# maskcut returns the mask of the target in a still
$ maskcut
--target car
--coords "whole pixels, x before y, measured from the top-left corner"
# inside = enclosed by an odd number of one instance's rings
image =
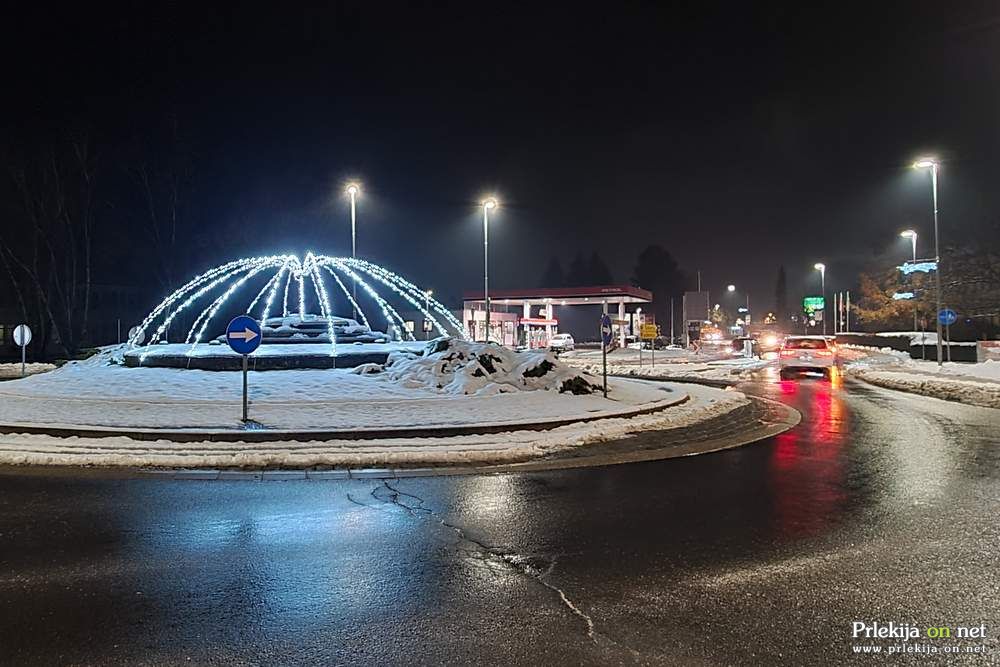
[[[556,334],[548,341],[548,349],[554,352],[560,352],[575,350],[575,342],[572,336],[566,333],[559,333],[561,334]]]
[[[795,372],[820,372],[828,376],[832,375],[832,370],[837,364],[837,356],[835,347],[824,336],[790,336],[785,339],[779,354],[779,374],[783,380]]]

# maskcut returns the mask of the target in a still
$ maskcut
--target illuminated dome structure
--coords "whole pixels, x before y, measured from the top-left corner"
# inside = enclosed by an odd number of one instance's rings
[[[159,303],[130,336],[123,360],[126,365],[228,370],[241,368],[241,357],[229,349],[221,332],[233,315],[249,314],[263,324],[261,345],[251,358],[254,369],[354,367],[364,363],[383,363],[391,350],[423,348],[424,342],[417,342],[394,304],[419,312],[439,336],[466,338],[462,325],[445,307],[420,288],[399,275],[364,259],[308,254],[302,259],[294,255],[274,255],[234,260],[200,274]]]

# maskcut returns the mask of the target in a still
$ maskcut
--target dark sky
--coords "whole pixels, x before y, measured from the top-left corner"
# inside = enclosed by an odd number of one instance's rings
[[[344,182],[353,176],[364,184],[359,219],[361,253],[445,293],[479,286],[482,250],[478,203],[482,194],[495,192],[503,204],[491,228],[491,268],[497,288],[535,285],[553,253],[567,264],[576,252],[600,251],[621,283],[628,280],[635,257],[645,244],[662,243],[690,273],[700,268],[713,291],[730,282],[749,287],[755,301],[770,304],[778,264],[787,266],[792,297],[811,288],[813,262],[827,261],[832,288],[848,288],[865,261],[902,259],[907,251],[897,232],[911,225],[930,239],[930,180],[906,168],[917,153],[935,150],[947,160],[942,170],[942,234],[953,239],[1000,214],[996,184],[1000,175],[1000,4],[913,2],[897,3],[657,3],[330,3],[318,10],[278,2],[263,10],[242,3],[227,9],[179,8],[171,3],[135,3],[122,9],[39,7],[6,19],[1,41],[7,73],[3,128],[7,143],[28,147],[71,125],[85,124],[111,146],[141,139],[155,146],[166,116],[173,113],[194,156],[197,189],[191,204],[197,226],[234,239],[214,263],[248,253],[314,249],[335,255],[350,252]],[[142,237],[121,207],[102,231],[110,256],[126,251],[121,236]],[[206,268],[193,257],[185,272]]]

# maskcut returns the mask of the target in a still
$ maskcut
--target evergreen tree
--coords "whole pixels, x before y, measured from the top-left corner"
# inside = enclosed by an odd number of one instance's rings
[[[564,287],[566,283],[566,277],[561,264],[557,257],[552,256],[545,271],[542,276],[539,287],[546,288],[553,288]]]
[[[676,261],[668,251],[659,245],[650,245],[640,253],[633,273],[632,284],[652,292],[654,301],[650,309],[655,314],[657,323],[669,326],[670,318],[670,297],[679,299],[685,288],[685,278]]]
[[[588,269],[588,276],[589,280],[588,285],[609,285],[613,283],[613,278],[609,268],[596,251],[591,254]]]
[[[787,283],[785,267],[783,265],[779,267],[775,290],[774,314],[778,324],[783,325],[788,322]]]
[[[580,253],[577,253],[570,264],[566,279],[566,286],[571,287],[578,287],[590,284],[589,277],[589,267],[588,263]]]

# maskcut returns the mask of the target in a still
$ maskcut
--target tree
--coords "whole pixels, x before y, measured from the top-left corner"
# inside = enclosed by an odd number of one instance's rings
[[[787,282],[785,269],[783,265],[779,267],[775,289],[774,315],[779,325],[785,325],[788,321],[787,290]]]
[[[128,171],[137,199],[135,207],[143,212],[141,217],[153,256],[148,268],[155,276],[163,293],[169,293],[176,285],[178,260],[189,254],[190,247],[184,240],[188,226],[188,201],[192,187],[193,160],[181,136],[177,116],[169,115],[165,124],[165,138],[147,145],[137,140],[135,154]]]
[[[544,288],[549,287],[553,288],[564,287],[566,282],[566,278],[560,262],[557,257],[552,256],[547,267],[541,278],[540,287]]]
[[[670,322],[670,299],[682,296],[686,281],[676,261],[668,251],[661,246],[653,244],[645,248],[639,255],[633,272],[632,284],[652,292],[654,301],[650,308],[656,317],[656,321],[662,324]]]
[[[609,268],[595,250],[590,257],[588,268],[589,285],[609,285],[613,283],[613,278]]]
[[[912,330],[914,309],[917,309],[918,318],[926,318],[934,313],[934,298],[933,279],[926,274],[911,274],[905,285],[902,281],[899,270],[894,267],[878,273],[862,273],[859,277],[860,297],[852,305],[853,316],[863,330],[873,331],[906,330]],[[913,299],[895,299],[894,294],[910,291],[917,296]]]
[[[589,275],[589,264],[579,252],[574,257],[570,264],[566,279],[566,286],[573,287],[585,286],[590,284]]]
[[[20,219],[12,234],[0,238],[0,249],[9,278],[18,291],[18,298],[23,308],[33,310],[42,335],[39,348],[44,350],[52,332],[67,357],[74,357],[87,336],[92,284],[93,244],[96,219],[97,161],[90,140],[81,134],[47,147],[34,156],[10,160],[11,181],[20,202],[16,214]]]

